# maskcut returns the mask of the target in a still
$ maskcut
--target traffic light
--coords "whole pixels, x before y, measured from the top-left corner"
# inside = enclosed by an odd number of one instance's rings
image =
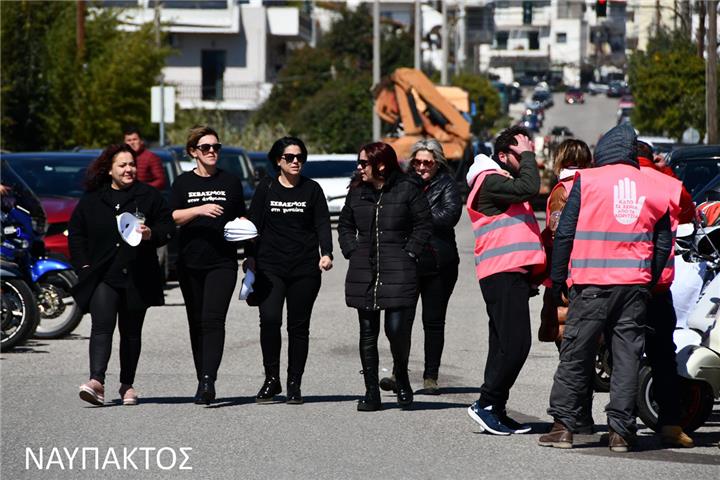
[[[523,25],[532,25],[533,7],[533,2],[526,0],[522,2],[523,20]]]
[[[595,10],[596,12],[596,16],[599,17],[606,17],[607,15],[607,1],[609,0],[596,0]]]

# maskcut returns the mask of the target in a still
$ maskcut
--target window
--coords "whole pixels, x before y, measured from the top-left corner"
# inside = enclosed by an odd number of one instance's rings
[[[536,32],[528,32],[529,50],[539,50],[539,32],[535,31]]]
[[[223,100],[223,80],[226,63],[226,51],[222,50],[202,50],[202,100]]]
[[[528,0],[522,2],[523,22],[524,25],[531,25],[533,16],[533,2]]]
[[[502,50],[503,50],[507,49],[509,34],[509,32],[505,31],[500,31],[496,32],[496,43],[497,49]]]
[[[563,32],[559,32],[557,33],[556,34],[556,43],[561,44],[567,43],[567,34]]]

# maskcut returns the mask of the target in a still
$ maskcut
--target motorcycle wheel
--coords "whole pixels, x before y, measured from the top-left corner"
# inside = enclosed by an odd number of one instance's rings
[[[596,392],[610,392],[610,379],[612,371],[610,352],[602,340],[598,346],[595,361],[595,366],[593,378],[593,387]]]
[[[37,302],[40,315],[40,323],[35,332],[35,338],[50,339],[61,338],[72,332],[78,325],[82,319],[83,315],[73,298],[71,294],[71,289],[77,282],[77,275],[70,270],[51,273],[42,279],[39,285],[40,291],[37,296]]]
[[[680,413],[680,425],[685,433],[690,433],[701,427],[708,419],[712,412],[714,400],[712,388],[706,382],[679,377]],[[648,366],[643,366],[639,374],[639,386],[637,400],[637,410],[638,416],[647,427],[655,431],[659,431],[658,418],[658,405],[655,399],[652,378],[652,369]]]
[[[1,327],[0,352],[7,352],[31,337],[37,324],[39,314],[36,302],[32,291],[24,281],[17,279],[2,279],[0,290],[1,315],[0,320]]]

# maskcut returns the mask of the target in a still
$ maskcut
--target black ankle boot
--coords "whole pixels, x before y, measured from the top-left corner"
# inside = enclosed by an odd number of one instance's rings
[[[215,390],[214,381],[209,375],[205,375],[201,380],[198,387],[195,398],[195,403],[208,405],[215,400],[216,393]]]
[[[382,409],[380,393],[379,389],[376,386],[374,389],[370,389],[366,390],[365,396],[360,400],[357,406],[357,411],[369,412],[372,411],[377,411]]]
[[[301,384],[300,378],[296,377],[290,377],[289,375],[287,382],[287,393],[286,404],[303,404],[304,401],[301,394],[300,384]]]
[[[275,396],[282,392],[281,384],[279,378],[275,377],[266,377],[265,381],[263,385],[256,396],[256,403],[264,403],[271,402]]]
[[[396,373],[397,392],[397,402],[402,409],[409,409],[413,402],[413,392],[409,380],[407,369],[404,369]]]

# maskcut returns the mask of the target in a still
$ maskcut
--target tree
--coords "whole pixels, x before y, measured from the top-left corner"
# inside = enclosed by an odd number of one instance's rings
[[[372,86],[372,18],[366,5],[362,5],[354,11],[341,7],[337,8],[339,16],[328,32],[323,35],[315,48],[307,46],[294,50],[291,54],[286,65],[280,72],[269,98],[251,119],[251,129],[263,124],[282,124],[288,126],[291,132],[325,151],[354,151],[363,143],[371,139],[371,124],[373,100],[370,90]],[[382,32],[381,53],[381,74],[388,75],[398,67],[412,64],[412,39],[409,33],[384,23]]]
[[[162,68],[169,48],[157,47],[151,25],[147,25],[134,32],[118,31],[117,9],[97,9],[86,19],[85,58],[78,58],[75,40],[75,4],[71,2],[26,2],[2,2],[2,77],[3,128],[2,147],[14,149],[56,149],[76,146],[101,147],[120,140],[123,127],[136,124],[143,132],[151,132],[149,99],[150,89]],[[24,55],[26,42],[34,60],[28,65]],[[23,25],[22,32],[15,32],[16,25]],[[24,111],[22,105],[29,105]]]
[[[656,37],[650,40],[647,52],[637,51],[630,58],[628,74],[630,84],[635,100],[635,106],[631,119],[634,126],[643,133],[664,135],[679,139],[683,131],[689,127],[694,127],[704,135],[705,129],[705,103],[704,60],[696,55],[696,46],[683,35],[677,32],[661,32]]]

